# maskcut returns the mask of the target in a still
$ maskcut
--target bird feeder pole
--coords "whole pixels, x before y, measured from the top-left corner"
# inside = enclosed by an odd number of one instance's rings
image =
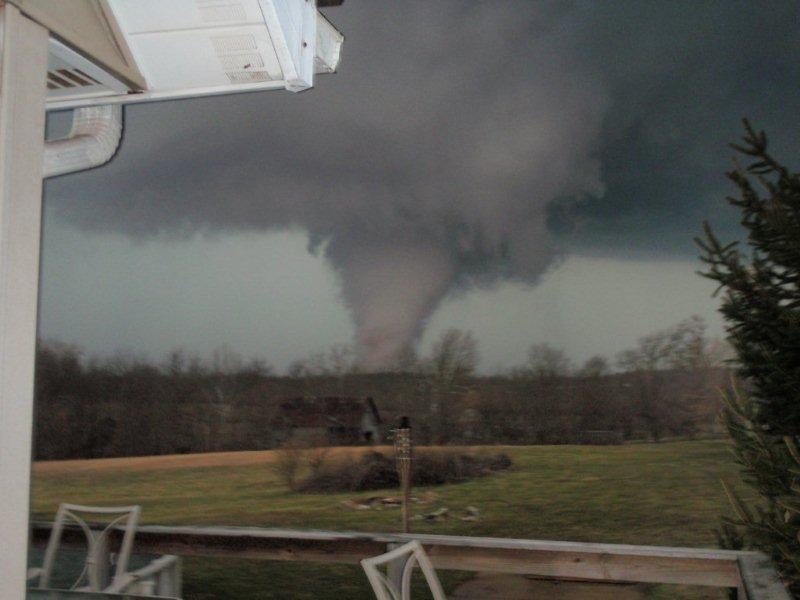
[[[403,533],[410,533],[410,499],[412,456],[411,429],[408,417],[402,417],[400,426],[395,430],[394,443],[396,463],[396,467],[399,475],[402,498],[402,515]]]

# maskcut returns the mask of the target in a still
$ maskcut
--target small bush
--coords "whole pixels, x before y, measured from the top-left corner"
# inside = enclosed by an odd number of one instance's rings
[[[378,489],[396,487],[400,485],[399,476],[397,472],[394,459],[377,452],[371,452],[361,457],[357,464],[357,468],[354,469],[355,475],[354,485],[349,488],[355,490]]]
[[[504,453],[499,453],[492,456],[488,465],[489,469],[493,471],[504,470],[511,468],[513,465],[513,461],[510,456]]]
[[[297,491],[300,481],[300,475],[306,470],[309,474],[309,478],[314,479],[325,476],[328,459],[330,455],[331,448],[325,444],[326,440],[320,438],[306,440],[290,439],[276,451],[276,461],[274,467],[279,478],[289,489]]]
[[[276,452],[276,458],[274,466],[275,471],[282,483],[292,490],[296,490],[299,472],[301,467],[304,449],[300,444],[290,440],[281,446]]]
[[[329,462],[298,485],[296,489],[303,492],[326,492],[359,491],[394,488],[398,487],[400,482],[393,457],[379,452],[370,452],[359,456],[350,456]],[[437,485],[460,482],[488,475],[494,472],[510,468],[513,463],[509,456],[501,453],[494,455],[478,455],[445,449],[427,450],[415,454],[412,469],[412,485],[417,486]]]
[[[307,465],[312,477],[316,477],[323,472],[330,455],[331,448],[325,444],[325,440],[314,440],[309,444],[308,448],[303,455],[303,462]]]

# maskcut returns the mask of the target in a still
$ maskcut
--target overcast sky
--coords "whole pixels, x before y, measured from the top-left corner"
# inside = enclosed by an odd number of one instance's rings
[[[221,343],[246,356],[260,356],[281,371],[293,360],[338,343],[354,342],[365,365],[380,369],[411,344],[425,351],[440,332],[452,326],[472,330],[478,338],[484,372],[520,363],[531,343],[546,342],[563,348],[578,362],[598,353],[611,357],[647,333],[698,313],[707,319],[713,336],[722,332],[711,285],[698,277],[692,238],[709,218],[724,236],[737,236],[736,215],[724,202],[732,152],[725,144],[740,135],[740,117],[747,116],[772,136],[775,153],[795,166],[800,143],[800,18],[796,2],[483,2],[347,2],[327,15],[347,35],[339,74],[319,77],[314,89],[300,94],[271,92],[128,107],[122,148],[111,164],[92,171],[51,180],[46,184],[40,336],[81,346],[90,357],[127,352],[158,360],[175,347],[206,356]]]

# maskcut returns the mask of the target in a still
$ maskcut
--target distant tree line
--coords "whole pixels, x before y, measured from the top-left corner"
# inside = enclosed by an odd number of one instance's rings
[[[731,383],[724,365],[725,347],[706,338],[703,320],[695,316],[670,328],[648,335],[617,357],[615,369],[605,357],[595,356],[576,369],[563,351],[546,344],[532,344],[524,363],[500,375],[477,376],[478,344],[470,332],[452,329],[443,333],[425,358],[409,358],[400,370],[383,373],[359,373],[350,350],[343,345],[294,363],[286,376],[277,375],[262,361],[246,361],[224,346],[206,361],[175,351],[159,365],[124,356],[102,361],[84,361],[78,349],[54,343],[39,343],[36,376],[36,457],[42,459],[160,454],[268,448],[279,446],[287,433],[276,428],[279,404],[287,398],[302,396],[344,396],[373,397],[388,429],[403,415],[412,416],[416,442],[427,444],[545,444],[606,442],[715,433],[720,389]]]

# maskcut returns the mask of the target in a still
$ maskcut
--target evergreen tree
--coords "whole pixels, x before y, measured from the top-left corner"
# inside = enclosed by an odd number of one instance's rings
[[[758,493],[759,501],[750,508],[729,484],[725,487],[737,517],[724,520],[720,538],[725,546],[757,548],[769,554],[795,597],[800,597],[800,455],[798,448],[800,432],[800,174],[791,172],[768,153],[766,134],[756,131],[745,121],[746,134],[741,145],[732,145],[751,163],[744,167],[738,165],[728,176],[738,188],[738,195],[727,200],[741,212],[741,223],[747,234],[747,250],[737,243],[721,243],[708,224],[704,224],[705,237],[696,239],[708,269],[701,274],[718,282],[723,293],[721,311],[727,322],[727,330],[738,357],[737,366],[745,390],[736,390],[727,398],[723,419],[733,443],[734,454],[741,467],[743,479]]]

